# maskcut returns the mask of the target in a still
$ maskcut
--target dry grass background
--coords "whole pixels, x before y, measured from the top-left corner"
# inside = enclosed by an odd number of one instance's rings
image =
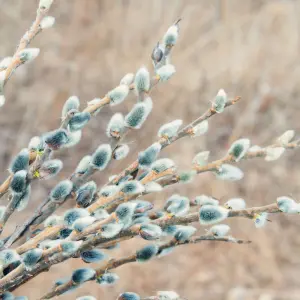
[[[173,53],[173,62],[178,72],[168,83],[159,85],[151,94],[156,106],[142,130],[135,132],[128,137],[132,150],[128,160],[118,164],[114,163],[108,172],[94,176],[98,183],[105,182],[108,176],[120,171],[125,165],[135,158],[138,151],[152,142],[160,125],[180,117],[186,122],[193,120],[206,109],[219,88],[223,88],[232,96],[241,95],[244,101],[210,120],[209,134],[196,140],[183,140],[169,147],[162,155],[171,157],[182,168],[188,167],[194,155],[201,150],[210,149],[214,159],[222,156],[231,139],[249,137],[253,144],[266,145],[287,129],[295,129],[300,133],[299,113],[300,73],[300,1],[229,0],[225,1],[181,0],[56,0],[50,13],[57,19],[55,27],[41,34],[31,45],[41,49],[41,54],[35,62],[19,69],[8,84],[6,91],[7,104],[0,111],[0,154],[1,180],[5,178],[9,161],[21,148],[25,147],[31,137],[56,128],[64,101],[72,94],[78,95],[83,103],[96,97],[100,97],[116,85],[126,72],[135,72],[142,64],[151,67],[150,54],[154,45],[171,23],[179,17],[183,17],[180,40]],[[153,294],[158,290],[175,290],[188,300],[291,300],[300,299],[299,217],[274,216],[266,228],[257,231],[248,220],[230,220],[233,235],[254,241],[251,245],[239,245],[207,243],[177,249],[173,255],[144,264],[131,264],[116,270],[122,279],[115,286],[102,288],[95,283],[88,283],[74,293],[66,295],[60,299],[74,299],[78,296],[90,293],[100,299],[115,299],[121,291],[135,291],[145,296]],[[258,160],[240,163],[246,177],[240,182],[231,183],[216,181],[211,174],[200,175],[192,184],[176,186],[150,199],[161,205],[167,196],[176,192],[192,197],[199,194],[206,193],[225,200],[230,197],[244,197],[250,206],[272,203],[278,196],[290,194],[297,199],[300,195],[298,163],[300,151],[287,153],[284,158],[274,163]],[[136,100],[131,96],[125,103],[112,109],[106,108],[85,127],[83,140],[77,147],[55,154],[64,161],[64,171],[55,180],[35,183],[31,205],[24,213],[14,216],[8,229],[12,230],[43,199],[55,182],[69,175],[82,156],[93,151],[99,144],[108,141],[102,131],[114,111],[127,112]],[[0,0],[0,56],[12,55],[19,39],[34,19],[37,0]],[[47,290],[55,278],[67,275],[82,263],[73,260],[57,266],[17,290],[16,294],[35,299]],[[139,241],[128,241],[122,249],[114,251],[117,258],[131,252],[143,243]]]

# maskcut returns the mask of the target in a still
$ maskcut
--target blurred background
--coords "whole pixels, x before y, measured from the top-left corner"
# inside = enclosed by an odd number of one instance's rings
[[[126,73],[135,71],[143,65],[152,70],[150,55],[154,46],[173,22],[182,17],[180,37],[171,57],[178,73],[168,82],[157,86],[151,93],[155,109],[141,130],[132,132],[127,138],[132,149],[127,160],[112,164],[108,171],[96,175],[93,179],[100,185],[106,182],[109,176],[119,172],[136,157],[137,153],[152,143],[160,126],[174,119],[183,119],[185,124],[193,120],[206,110],[219,89],[224,88],[230,97],[242,96],[241,102],[209,120],[209,132],[204,136],[191,140],[181,140],[162,152],[161,157],[170,157],[183,169],[188,169],[195,154],[202,150],[210,150],[212,159],[220,158],[233,140],[242,137],[250,138],[253,144],[267,145],[286,130],[293,129],[300,132],[299,114],[300,72],[300,0],[210,0],[144,0],[55,0],[50,13],[57,20],[54,28],[46,30],[35,39],[30,46],[42,49],[39,57],[32,63],[19,68],[8,84],[6,90],[7,103],[0,111],[0,166],[2,170],[0,181],[5,179],[10,159],[21,149],[26,147],[31,137],[58,128],[63,103],[70,95],[78,95],[84,108],[86,102],[96,97],[102,97],[119,82]],[[144,296],[154,295],[157,290],[174,290],[187,300],[291,300],[300,299],[300,257],[299,216],[274,215],[264,229],[256,229],[250,220],[236,219],[228,221],[235,237],[253,240],[251,245],[222,244],[209,242],[176,249],[172,255],[143,264],[129,264],[116,270],[121,280],[113,287],[102,287],[93,282],[86,284],[71,294],[59,298],[72,299],[89,293],[98,299],[115,300],[120,292],[132,291]],[[223,202],[232,197],[244,197],[249,207],[272,203],[278,196],[291,195],[297,199],[300,195],[299,151],[286,152],[284,157],[273,163],[258,159],[239,163],[246,176],[239,182],[218,182],[211,173],[198,176],[193,183],[173,186],[162,193],[146,197],[160,207],[169,195],[177,193],[193,198],[197,195],[206,194],[219,198]],[[64,162],[64,169],[54,180],[35,182],[30,207],[12,218],[6,234],[27,217],[46,196],[55,183],[69,176],[82,156],[93,152],[99,144],[107,142],[105,127],[112,114],[118,111],[127,113],[135,102],[135,97],[132,93],[123,104],[104,110],[86,126],[81,144],[54,154]],[[12,55],[18,42],[34,19],[38,0],[0,0],[0,58]],[[55,279],[70,275],[72,271],[83,264],[78,260],[73,259],[55,266],[17,290],[15,295],[26,295],[31,299],[36,299],[48,290]],[[117,258],[127,255],[142,245],[143,241],[136,239],[125,243],[122,248],[112,252]]]

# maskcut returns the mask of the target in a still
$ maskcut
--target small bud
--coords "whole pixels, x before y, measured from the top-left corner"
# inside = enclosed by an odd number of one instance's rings
[[[269,213],[263,212],[259,214],[256,214],[254,218],[255,226],[257,228],[261,228],[261,227],[265,226],[267,220],[268,214]]]
[[[298,203],[295,202],[292,198],[284,196],[277,198],[277,205],[280,210],[281,211],[287,213],[300,213],[299,208],[300,208]]]
[[[192,128],[192,137],[197,137],[202,135],[206,133],[207,132],[209,127],[208,122],[209,121],[205,120],[201,122],[197,125]]]
[[[138,294],[130,292],[127,292],[120,294],[117,299],[118,300],[141,300],[140,296]]]
[[[232,210],[240,210],[245,209],[246,205],[245,201],[243,200],[245,199],[239,198],[233,198],[229,200],[224,204],[225,209],[226,208]]]
[[[19,58],[22,63],[29,62],[33,60],[39,55],[40,51],[40,49],[36,48],[27,48],[21,51],[17,54]]]
[[[171,122],[163,125],[160,128],[158,132],[158,137],[161,138],[165,138],[170,139],[175,136],[176,136],[178,131],[182,124],[182,120],[175,120]]]
[[[69,196],[72,191],[73,187],[73,183],[69,180],[64,180],[60,182],[51,190],[50,195],[51,200],[55,202],[62,202]]]
[[[7,250],[2,250],[0,253],[0,263],[3,267],[4,268],[9,265],[13,263],[18,262],[22,259],[21,258],[18,253],[14,250],[10,249],[5,249]]]
[[[146,169],[150,167],[152,163],[156,160],[161,150],[161,144],[157,142],[157,143],[152,144],[152,145],[142,152],[139,153],[138,156],[139,167],[143,169]]]
[[[167,158],[163,158],[156,161],[151,165],[151,170],[157,173],[158,174],[165,171],[169,169],[175,169],[175,164],[172,160]]]
[[[159,192],[163,190],[163,187],[159,184],[155,182],[150,182],[145,185],[144,184],[145,192],[146,193],[150,193]]]
[[[271,147],[266,149],[266,155],[265,160],[268,161],[274,161],[280,158],[283,153],[285,152],[285,148],[281,147],[274,147],[276,148]]]
[[[96,275],[96,271],[94,269],[90,268],[82,268],[74,271],[72,275],[72,282],[74,282],[76,284],[81,284],[86,281],[88,281],[94,279],[95,275]]]
[[[248,139],[242,139],[235,141],[231,146],[228,152],[229,155],[234,156],[232,157],[236,160],[234,161],[238,161],[242,158],[243,158],[246,153],[250,147],[250,140]]]
[[[224,224],[217,224],[219,225],[215,225],[211,227],[208,231],[208,233],[209,233],[215,236],[216,237],[223,237],[227,235],[230,230],[230,227],[228,225]]]
[[[123,145],[119,145],[114,151],[113,154],[113,158],[116,160],[121,160],[127,157],[128,154],[130,150],[129,146],[126,144],[121,144]]]
[[[42,179],[48,179],[55,176],[60,172],[63,167],[63,165],[62,161],[58,159],[53,159],[55,160],[49,160],[43,163],[41,167],[38,172],[38,177]]]
[[[131,128],[136,129],[140,129],[147,118],[151,111],[151,108],[148,103],[144,102],[140,102],[136,104],[135,104],[131,111],[126,115],[125,120],[125,126]]]
[[[53,150],[57,150],[69,142],[68,134],[66,130],[62,129],[58,129],[58,130],[53,131],[46,134],[45,138],[45,142],[48,146],[49,148]]]
[[[106,273],[96,279],[96,282],[102,285],[111,285],[115,283],[116,283],[117,280],[119,280],[119,276],[117,274],[113,273]]]
[[[120,84],[121,85],[125,85],[129,86],[133,83],[135,75],[132,73],[128,73],[121,79]]]
[[[42,138],[38,136],[34,136],[30,141],[28,145],[28,149],[34,151],[39,152],[43,152],[44,150],[44,142]]]
[[[8,68],[8,66],[12,63],[13,59],[13,57],[6,57],[0,61],[0,69],[4,69]],[[5,74],[5,73],[6,72],[2,73]]]
[[[36,265],[36,264],[41,258],[43,254],[43,250],[38,248],[34,248],[36,249],[32,249],[26,252],[22,255],[22,261],[25,266],[25,268],[30,270],[30,269]]]
[[[277,138],[277,142],[283,146],[287,145],[294,137],[295,135],[295,131],[293,130],[287,130],[287,131],[283,133],[280,137]]]
[[[55,18],[51,16],[47,16],[43,18],[40,24],[41,29],[46,29],[50,28],[54,25],[55,21]]]
[[[244,174],[240,169],[234,166],[227,164],[223,164],[220,168],[219,170],[214,172],[217,179],[232,181],[237,181],[243,178]]]
[[[192,226],[186,226],[178,225],[174,237],[176,241],[180,242],[184,242],[188,240],[196,231],[196,228]]]
[[[194,178],[197,173],[195,170],[190,170],[192,171],[187,171],[181,172],[179,173],[178,178],[179,182],[184,183],[188,183],[192,182]]]
[[[93,249],[91,250],[85,251],[80,254],[82,260],[86,263],[91,263],[98,262],[107,258],[107,255],[101,252],[101,251],[97,249]]]
[[[128,181],[121,184],[120,187],[120,191],[124,193],[125,195],[129,195],[140,194],[144,192],[144,187],[140,182],[136,180],[131,180],[133,181]]]
[[[101,171],[105,169],[110,161],[112,156],[112,149],[110,145],[108,144],[104,144],[99,146],[92,156],[92,158],[91,163],[94,168],[99,170]]]
[[[16,155],[12,162],[10,167],[10,171],[13,173],[15,173],[22,170],[27,170],[29,165],[29,152],[27,148],[24,148]]]
[[[189,211],[190,207],[190,203],[188,198],[186,197],[181,196],[177,194],[175,194],[168,198],[166,204],[164,208],[168,213],[178,216],[182,216],[186,214]]]
[[[150,88],[150,75],[148,70],[144,67],[141,67],[137,72],[135,76],[134,83],[136,92],[139,94],[143,92],[148,92]]]
[[[101,227],[101,236],[108,239],[111,238],[112,238],[119,234],[123,227],[123,225],[118,223],[109,223],[111,224],[106,224]]]
[[[162,234],[162,231],[160,226],[152,224],[145,224],[141,225],[139,230],[139,234],[143,239],[148,240],[155,240],[160,238]]]
[[[115,195],[120,189],[120,187],[115,185],[109,185],[104,187],[100,190],[99,195],[102,197],[109,197]]]
[[[30,185],[27,185],[25,192],[20,195],[15,196],[20,198],[18,202],[15,207],[18,212],[19,210],[19,212],[23,210],[27,207],[30,197],[31,192],[31,188]]]
[[[118,206],[115,212],[119,223],[127,224],[130,222],[131,222],[134,211],[136,204],[129,202],[127,203],[123,203]]]
[[[136,260],[139,262],[145,262],[149,260],[155,256],[158,252],[159,248],[158,246],[154,244],[151,244],[144,247],[136,252]]]
[[[39,9],[43,9],[48,10],[51,6],[53,2],[53,0],[40,0],[39,5]]]
[[[98,208],[97,210],[92,213],[92,217],[93,216],[98,220],[102,220],[106,219],[110,216],[106,210],[101,208]]]
[[[91,216],[87,216],[85,217],[79,218],[75,220],[72,226],[72,228],[78,232],[82,232],[84,229],[92,224],[96,221],[96,218]]]
[[[64,222],[66,226],[71,227],[73,224],[77,219],[89,216],[89,214],[87,210],[82,208],[74,208],[66,211],[64,215]]]
[[[108,124],[106,132],[108,137],[110,137],[118,139],[121,137],[124,132],[125,128],[124,118],[122,114],[121,113],[117,113],[113,115]]]
[[[222,89],[220,89],[213,103],[212,107],[217,113],[221,113],[223,112],[227,102],[227,96],[224,90]]]
[[[19,194],[23,194],[26,190],[27,184],[27,171],[23,170],[16,172],[13,177],[10,184],[10,187],[13,193]]]
[[[91,296],[84,296],[76,298],[76,300],[97,300],[95,297]]]
[[[82,129],[89,121],[91,117],[90,113],[88,112],[81,112],[77,113],[69,120],[68,127],[70,131],[70,132],[74,132]]]
[[[108,96],[110,100],[110,106],[118,105],[119,104],[124,101],[127,96],[129,92],[129,86],[127,85],[120,85],[108,93]]]
[[[174,46],[176,44],[179,34],[179,29],[178,24],[173,24],[175,25],[170,26],[164,36],[163,39],[165,46]]]
[[[199,218],[200,224],[204,225],[208,225],[217,223],[226,219],[228,215],[228,210],[223,207],[219,206],[209,205],[205,205],[201,207],[199,211]]]
[[[62,225],[63,223],[63,218],[60,216],[56,215],[52,215],[48,217],[44,222],[44,227],[52,227],[58,225]]]
[[[76,168],[75,173],[81,174],[81,175],[85,174],[90,166],[91,160],[92,160],[92,156],[88,155],[86,156],[84,156],[79,163]]]
[[[159,76],[160,80],[161,81],[165,81],[169,80],[176,71],[174,66],[170,64],[168,64],[163,66],[156,71],[156,74]]]
[[[91,202],[96,192],[97,186],[95,182],[93,181],[89,181],[78,189],[76,193],[76,203],[81,207],[87,207]]]
[[[158,296],[158,300],[180,300],[180,298],[178,294],[176,292],[172,291],[158,291],[157,294]]]
[[[76,252],[78,250],[82,243],[82,241],[62,241],[60,244],[61,247],[63,252],[65,253],[72,254]]]
[[[134,200],[130,202],[133,203],[136,205],[135,208],[134,212],[135,214],[139,213],[143,213],[147,211],[152,209],[154,206],[153,204],[148,201],[137,199],[138,200]]]
[[[208,151],[202,151],[204,152],[200,152],[194,157],[192,162],[193,164],[201,167],[201,166],[205,166],[207,163],[210,152]]]

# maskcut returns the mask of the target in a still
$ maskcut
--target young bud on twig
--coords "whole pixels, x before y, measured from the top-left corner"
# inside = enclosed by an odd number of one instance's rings
[[[40,51],[40,49],[36,48],[27,48],[21,51],[17,54],[19,58],[22,63],[29,62],[33,60],[39,55]]]
[[[277,142],[283,146],[287,145],[294,137],[295,135],[295,131],[293,130],[287,130],[287,131],[283,133],[280,137],[277,138]]]
[[[170,235],[170,236],[174,236],[175,232],[176,234],[177,228],[180,225],[169,225],[165,227],[163,227],[163,234],[167,236]]]
[[[115,185],[109,185],[104,187],[100,190],[99,195],[103,197],[109,197],[115,195],[120,189],[120,187]]]
[[[182,124],[182,120],[175,120],[171,122],[163,125],[160,128],[158,132],[158,137],[161,138],[165,138],[170,139],[175,136],[176,136],[179,129]]]
[[[115,284],[118,279],[119,281],[119,276],[117,274],[113,273],[106,273],[102,275],[96,279],[96,282],[102,285],[110,285]]]
[[[144,184],[145,192],[146,193],[150,193],[159,192],[163,190],[163,187],[159,184],[155,182],[150,182],[145,185]]]
[[[229,200],[224,204],[225,209],[226,208],[232,210],[241,210],[246,208],[246,204],[244,200],[245,199],[239,198],[233,198]]]
[[[137,72],[135,76],[134,83],[135,89],[138,95],[139,94],[144,92],[148,92],[148,91],[150,88],[150,75],[148,70],[144,67],[141,67]]]
[[[113,154],[113,158],[116,160],[121,160],[127,157],[128,154],[130,150],[129,146],[126,144],[121,144],[123,145],[119,145],[114,151]]]
[[[246,153],[250,147],[250,140],[248,139],[241,139],[236,141],[231,145],[231,146],[228,152],[228,154],[232,156],[235,160],[235,161],[239,161]]]
[[[74,282],[76,284],[80,284],[86,281],[88,281],[92,279],[94,279],[95,275],[96,275],[96,271],[94,269],[90,268],[82,268],[74,271],[72,275],[72,282]]]
[[[151,104],[150,106],[148,102],[140,102],[136,104],[135,104],[131,111],[126,115],[125,120],[125,126],[131,128],[136,129],[140,129],[147,118],[151,111]]]
[[[65,201],[66,197],[68,197],[72,191],[73,187],[73,183],[69,180],[64,180],[60,182],[51,190],[50,195],[50,199],[55,202],[61,202]]]
[[[151,170],[157,173],[158,174],[165,171],[169,169],[174,169],[176,168],[175,164],[172,160],[167,158],[163,158],[156,161],[151,165]]]
[[[144,192],[144,187],[140,182],[136,180],[132,180],[132,181],[125,182],[120,185],[120,191],[124,193],[125,195],[129,195],[140,194]]]
[[[266,155],[265,160],[268,161],[274,161],[280,158],[283,153],[285,152],[285,148],[281,147],[277,147],[273,148],[274,147],[270,147],[266,149]]]
[[[168,64],[163,66],[156,71],[156,73],[159,77],[160,81],[164,82],[165,81],[169,80],[176,71],[174,66],[170,64]]]
[[[77,205],[81,207],[84,207],[88,206],[91,202],[96,192],[97,186],[95,182],[93,181],[89,181],[78,189],[76,193],[76,201]]]
[[[143,169],[146,169],[150,167],[152,163],[156,160],[161,150],[161,144],[157,142],[157,143],[152,144],[152,145],[142,152],[139,153],[138,157],[139,167]]]
[[[29,270],[36,265],[36,264],[41,258],[43,254],[43,250],[38,248],[34,248],[36,249],[32,249],[26,252],[22,255],[22,261],[25,266],[26,269]]]
[[[155,256],[158,252],[159,248],[157,245],[153,244],[152,244],[144,247],[136,252],[136,260],[139,262],[145,262],[149,260]]]
[[[127,225],[127,224],[131,222],[134,211],[136,204],[129,202],[127,203],[123,203],[118,206],[115,212],[118,220],[118,222],[122,223]]]
[[[46,29],[50,28],[54,25],[55,21],[55,18],[51,16],[47,16],[43,18],[40,24],[41,29]]]
[[[24,148],[16,155],[12,162],[10,166],[10,171],[13,173],[15,173],[22,170],[27,170],[29,165],[29,152],[27,148]]]
[[[61,247],[63,252],[66,253],[72,254],[76,252],[78,250],[82,243],[82,241],[62,241],[60,244]]]
[[[228,210],[223,207],[219,206],[209,205],[205,205],[201,207],[199,211],[199,218],[200,224],[204,225],[208,225],[217,223],[226,219],[228,215]]]
[[[89,121],[91,117],[90,113],[88,112],[81,112],[77,113],[69,120],[68,127],[70,131],[70,132],[74,132],[82,129]]]
[[[49,160],[43,163],[41,167],[34,176],[43,179],[48,179],[55,176],[60,172],[63,167],[63,164],[61,160],[55,159],[53,160]]]
[[[121,85],[125,85],[129,86],[133,83],[135,75],[132,73],[128,73],[121,79],[120,84]]]
[[[108,137],[110,137],[118,139],[121,137],[125,129],[124,117],[123,116],[121,113],[117,113],[113,115],[108,124],[106,132]]]
[[[92,250],[85,251],[80,254],[81,259],[86,263],[91,263],[98,262],[107,258],[107,255],[100,251],[101,250],[96,249],[92,249]]]
[[[177,194],[174,194],[168,199],[164,208],[167,212],[173,215],[178,216],[182,216],[186,214],[189,211],[190,207],[190,202],[188,198],[186,197],[181,196]]]
[[[130,202],[133,203],[136,205],[135,208],[134,212],[135,214],[139,213],[143,213],[147,211],[152,209],[154,206],[153,204],[148,201],[137,199],[138,200],[134,200]]]
[[[188,240],[196,231],[196,228],[192,226],[186,226],[178,225],[174,237],[176,241],[180,242],[184,242]]]
[[[82,232],[85,228],[92,224],[96,221],[96,218],[91,216],[87,216],[85,217],[79,218],[73,222],[72,228],[78,232]]]
[[[141,300],[140,296],[138,294],[130,292],[127,292],[120,294],[117,299],[118,300]]]
[[[204,152],[199,152],[193,159],[192,163],[196,165],[202,167],[200,166],[205,166],[207,163],[210,152],[208,151],[202,151]]]
[[[79,163],[76,168],[75,173],[81,174],[82,175],[86,173],[89,168],[91,164],[90,165],[92,158],[92,156],[88,155],[86,156],[84,156]]]
[[[31,138],[30,143],[29,141],[28,148],[29,150],[37,152],[39,154],[41,154],[44,150],[44,142],[42,138],[38,136],[33,136],[35,137]]]
[[[74,208],[66,211],[64,215],[64,222],[66,226],[71,227],[73,224],[77,219],[89,216],[89,215],[88,211],[82,208]]]
[[[217,179],[232,181],[237,181],[243,178],[244,177],[244,173],[238,168],[234,166],[227,164],[223,164],[220,168],[219,170],[214,172]]]
[[[216,237],[223,237],[229,234],[227,233],[230,231],[230,227],[228,225],[224,224],[217,224],[219,225],[215,225],[211,227],[208,231],[208,233],[209,233],[215,236]]]
[[[129,92],[129,86],[127,85],[120,85],[108,93],[107,96],[109,97],[110,101],[110,106],[118,105],[119,104],[124,101],[127,96]]]
[[[63,217],[61,216],[56,215],[52,215],[48,217],[44,222],[44,227],[52,227],[58,225],[62,225],[63,223]]]
[[[20,256],[15,250],[11,249],[7,249],[0,252],[0,264],[3,269],[7,266],[13,263],[21,261],[21,257]]]
[[[188,183],[192,182],[197,173],[195,170],[190,170],[192,171],[184,171],[179,173],[178,178],[179,182],[184,183]]]
[[[101,228],[101,236],[108,239],[111,238],[112,238],[119,234],[123,228],[123,224],[117,223],[111,223],[109,224],[104,224]]]
[[[139,230],[139,234],[143,239],[148,240],[155,240],[160,238],[162,234],[162,231],[160,226],[152,224],[145,224],[141,225]]]
[[[214,103],[213,101],[212,109],[218,113],[222,113],[223,112],[227,102],[227,96],[224,90],[222,89],[220,89],[216,97],[215,98]]]
[[[39,9],[43,9],[46,10],[50,9],[51,6],[53,2],[53,0],[40,0],[39,5]]]
[[[264,212],[263,212],[259,214],[256,214],[254,218],[255,226],[256,228],[260,228],[265,226],[266,222],[268,221],[267,216],[268,218],[268,213]]]
[[[99,170],[100,171],[104,170],[107,166],[111,159],[112,155],[112,149],[110,145],[108,144],[104,144],[99,146],[92,156],[92,158],[91,163],[94,168]]]
[[[179,34],[179,26],[177,21],[175,24],[169,27],[163,38],[163,39],[165,46],[170,47],[174,46],[176,44]]]
[[[283,212],[288,213],[300,213],[300,208],[299,204],[295,202],[292,198],[284,196],[277,198],[277,205],[279,209]]]
[[[69,142],[69,139],[67,131],[63,129],[59,129],[54,131],[53,131],[46,134],[45,138],[45,142],[48,146],[49,148],[53,150],[57,150]]]
[[[98,220],[103,220],[109,217],[110,216],[106,210],[102,208],[98,208],[97,210],[92,213],[92,217],[93,216]]]
[[[69,111],[73,111],[75,112],[79,110],[80,104],[79,98],[76,96],[72,96],[68,98],[65,103],[62,110],[62,119],[66,118],[68,114]]]
[[[27,171],[23,170],[16,172],[13,177],[10,184],[10,187],[13,193],[18,194],[22,194],[26,191],[27,183]]]
[[[176,292],[172,291],[158,291],[157,296],[158,294],[158,300],[180,300],[180,298],[178,294]]]
[[[192,128],[192,137],[196,137],[200,136],[204,134],[208,131],[209,125],[207,120],[205,120],[201,122]]]

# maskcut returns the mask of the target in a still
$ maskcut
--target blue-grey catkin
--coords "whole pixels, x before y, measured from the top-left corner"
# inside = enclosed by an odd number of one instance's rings
[[[229,211],[223,207],[219,206],[209,205],[205,205],[201,207],[199,211],[199,218],[200,224],[207,225],[218,223],[218,222],[222,221],[227,218],[228,214]]]
[[[62,112],[62,118],[65,118],[70,110],[76,110],[78,111],[80,104],[79,98],[76,96],[72,96],[68,98],[63,107]]]
[[[175,232],[176,233],[178,225],[168,225],[164,227],[163,228],[163,234],[168,236],[169,235],[174,236]]]
[[[90,268],[82,268],[74,271],[72,275],[72,282],[74,282],[76,284],[80,284],[86,281],[88,281],[94,279],[95,275],[96,275],[96,271],[94,269]]]
[[[44,227],[51,227],[63,224],[63,217],[56,215],[52,215],[48,217],[44,222]]]
[[[127,96],[129,92],[129,86],[125,84],[121,84],[114,89],[109,92],[108,92],[107,96],[109,97],[110,101],[110,106],[118,105],[119,104],[124,101]]]
[[[95,222],[96,218],[91,216],[87,216],[78,219],[73,223],[72,228],[78,232],[81,232],[87,227]]]
[[[159,77],[160,81],[164,82],[165,81],[169,80],[176,71],[174,66],[170,64],[168,64],[163,66],[156,71],[156,73]]]
[[[123,203],[118,206],[115,212],[117,218],[119,222],[126,224],[132,220],[132,217],[134,213],[135,205],[136,204],[132,203],[128,202],[129,203]]]
[[[66,239],[69,235],[70,237],[70,234],[74,231],[71,229],[65,228],[61,230],[60,229],[59,236],[61,239]]]
[[[57,159],[52,159],[54,160],[49,160],[43,163],[38,172],[40,174],[36,176],[42,179],[48,179],[57,175],[61,170],[63,166],[63,164],[61,160]]]
[[[239,139],[232,144],[228,152],[228,154],[232,156],[235,161],[239,161],[242,157],[243,158],[246,153],[250,147],[250,140],[248,139]]]
[[[49,148],[53,150],[57,150],[69,142],[68,132],[64,129],[59,129],[55,130],[46,134],[45,137],[45,142],[48,146]]]
[[[149,260],[155,256],[158,252],[159,248],[158,246],[154,244],[151,244],[144,247],[136,252],[136,260],[139,262],[145,262]]]
[[[94,168],[99,170],[101,171],[105,169],[110,161],[112,156],[112,149],[110,145],[108,144],[104,144],[99,146],[92,156],[91,164]]]
[[[101,250],[96,249],[92,249],[92,250],[85,251],[80,254],[81,259],[86,263],[91,263],[98,262],[107,258],[107,255],[100,251]]]
[[[117,299],[118,300],[139,300],[141,299],[139,295],[135,293],[131,292],[126,292],[121,294],[120,294]]]
[[[63,148],[70,148],[74,146],[80,142],[82,135],[82,131],[80,130],[72,132],[68,132],[68,142],[61,147]]]
[[[154,48],[152,52],[151,56],[154,66],[161,61],[164,55],[164,50],[159,43],[159,41]]]
[[[182,216],[186,214],[189,211],[190,207],[190,202],[188,198],[176,194],[174,195],[173,195],[168,199],[164,208],[168,213],[178,216]]]
[[[151,102],[140,102],[136,104],[135,104],[131,111],[126,115],[125,120],[125,126],[131,128],[136,129],[140,129],[150,113],[152,109],[151,105],[148,104]]]
[[[221,88],[218,92],[217,96],[216,96],[214,101],[212,107],[217,113],[221,113],[223,112],[227,102],[227,96],[224,90],[222,89]]]
[[[190,170],[192,171],[183,171],[179,173],[178,178],[179,182],[184,183],[188,183],[192,182],[197,173],[195,170]]]
[[[28,145],[28,149],[32,151],[41,152],[44,150],[44,146],[45,147],[43,138],[38,136],[34,136],[30,141]]]
[[[29,152],[27,148],[24,148],[16,155],[12,162],[10,166],[10,171],[13,173],[15,173],[22,170],[27,170],[29,165]]]
[[[128,181],[121,184],[120,187],[120,191],[126,195],[130,195],[139,194],[143,192],[144,191],[144,187],[140,182],[136,180],[131,180],[133,181]]]
[[[169,169],[175,169],[175,164],[172,160],[167,158],[163,158],[163,159],[156,160],[151,166],[151,170],[157,173],[158,174],[165,171]]]
[[[162,230],[160,227],[160,226],[152,224],[144,224],[142,225],[141,225],[139,230],[139,234],[143,239],[148,240],[155,240],[160,238],[162,234]]]
[[[166,47],[171,47],[175,45],[178,39],[179,33],[179,29],[178,20],[176,23],[169,27],[163,38],[163,41]]]
[[[92,160],[92,156],[88,155],[86,156],[84,156],[80,161],[76,168],[75,173],[82,175],[86,173],[90,166],[91,160]]]
[[[91,202],[96,192],[97,186],[95,182],[93,181],[89,181],[78,189],[76,193],[76,201],[77,205],[81,207],[84,207],[88,206]]]
[[[134,211],[135,214],[139,213],[143,213],[147,211],[152,209],[154,206],[152,202],[151,204],[151,202],[139,199],[131,201],[131,202],[135,204],[136,204]]]
[[[216,199],[212,197],[205,195],[199,195],[198,197],[197,195],[193,201],[194,204],[197,205],[201,206],[206,205],[217,205],[215,206],[219,205],[219,201]]]
[[[2,300],[14,300],[15,298],[13,294],[9,292],[6,292],[2,294]]]
[[[109,213],[104,209],[102,208],[98,208],[97,210],[92,213],[92,217],[93,215],[97,220],[101,220],[105,219],[109,217]]]
[[[143,216],[134,215],[132,221],[132,225],[139,224],[145,224],[150,223],[151,219],[150,221],[149,217],[145,216],[141,215]]]
[[[73,187],[73,183],[69,180],[64,180],[60,182],[51,190],[50,195],[50,199],[55,202],[62,202],[69,196],[72,191]]]
[[[233,166],[229,164],[223,164],[220,168],[219,170],[214,172],[217,179],[232,181],[237,181],[243,178],[244,176],[244,174],[242,170],[235,166]]]
[[[113,153],[113,158],[116,160],[121,160],[127,157],[128,154],[130,150],[129,146],[127,144],[123,144],[118,146],[117,146]]]
[[[60,244],[62,251],[65,253],[73,254],[74,253],[78,250],[82,243],[82,241],[62,241]]]
[[[176,292],[172,291],[158,291],[157,294],[157,299],[162,300],[180,300],[180,298],[178,294]]]
[[[28,183],[27,176],[27,171],[23,170],[19,171],[17,171],[14,175],[11,181],[10,186],[11,191],[16,194],[22,194],[26,191],[27,183]]]
[[[97,300],[95,297],[91,296],[84,296],[76,298],[76,300]]]
[[[102,197],[108,197],[112,196],[118,192],[120,190],[119,186],[113,185],[108,185],[104,187],[100,190],[99,195]]]
[[[138,95],[139,94],[144,92],[148,92],[150,88],[150,75],[148,70],[144,67],[141,67],[137,72],[135,76],[134,83],[135,89]]]
[[[119,276],[117,274],[113,273],[106,273],[96,279],[96,282],[102,285],[110,285],[115,284],[118,279],[119,281]]]
[[[163,188],[159,183],[155,182],[150,182],[145,185],[144,184],[145,192],[147,193],[151,193],[158,192],[162,191]]]
[[[156,160],[161,150],[161,144],[157,142],[153,144],[152,145],[142,152],[139,153],[138,157],[139,167],[142,169],[146,169],[150,167],[152,163]]]
[[[69,227],[73,225],[73,224],[77,219],[82,218],[88,216],[89,216],[89,214],[87,210],[82,208],[74,208],[66,211],[64,215],[64,221],[65,225]]]
[[[175,136],[176,136],[178,131],[182,124],[182,120],[178,119],[166,124],[162,125],[159,130],[157,135],[158,135],[159,138],[165,138],[170,139]]]
[[[26,252],[22,255],[22,261],[25,266],[26,269],[30,269],[36,265],[36,264],[41,258],[43,254],[43,250],[38,248],[34,248],[36,249],[32,249]]]
[[[101,228],[101,236],[105,238],[110,238],[114,237],[122,231],[123,225],[118,223],[112,223],[108,224],[104,224]]]
[[[30,299],[26,296],[18,296],[13,299],[15,300],[28,300]]]
[[[15,250],[11,249],[5,249],[7,250],[2,250],[0,253],[0,265],[4,267],[5,267],[15,262],[17,262],[21,261],[21,257],[20,256]]]
[[[77,131],[82,129],[89,121],[91,117],[91,116],[89,112],[80,112],[78,113],[77,113],[69,120],[68,127],[71,132]]]
[[[31,190],[31,186],[29,185],[27,185],[24,193],[21,194],[16,197],[20,197],[20,200],[19,198],[18,202],[15,207],[17,211],[21,211],[27,207],[30,198]]]
[[[118,139],[121,137],[124,132],[125,128],[124,117],[121,113],[115,113],[111,118],[107,126],[106,133],[108,137]]]
[[[132,73],[128,73],[121,79],[120,84],[121,85],[126,85],[130,86],[133,83],[135,75]]]
[[[184,242],[188,240],[196,231],[196,228],[192,226],[184,226],[178,225],[174,237],[176,241],[180,242]]]

